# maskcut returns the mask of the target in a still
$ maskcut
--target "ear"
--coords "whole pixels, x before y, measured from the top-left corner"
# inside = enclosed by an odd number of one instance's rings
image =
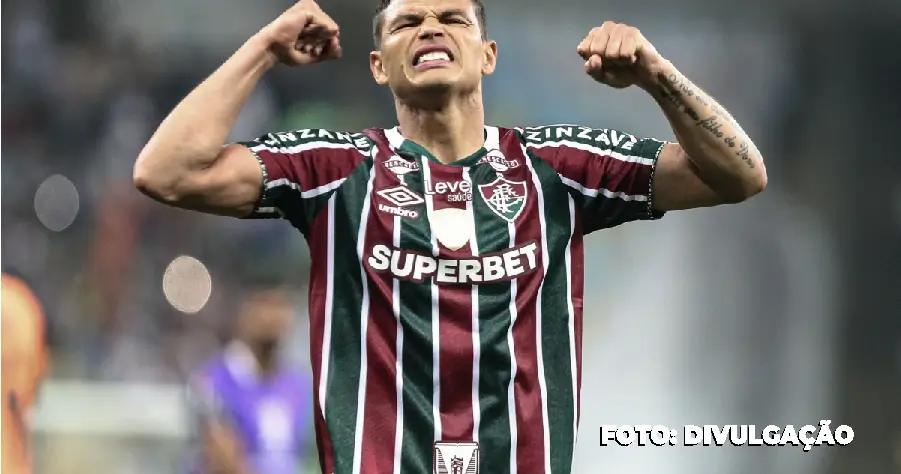
[[[496,67],[498,50],[497,49],[497,43],[491,39],[484,42],[484,58],[482,68],[483,75],[489,75],[493,73]]]
[[[388,78],[385,70],[381,51],[372,51],[369,56],[369,60],[371,72],[375,81],[379,85],[386,85],[388,82]]]

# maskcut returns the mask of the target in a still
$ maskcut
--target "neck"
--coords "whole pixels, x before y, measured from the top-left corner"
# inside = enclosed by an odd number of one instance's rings
[[[396,99],[397,114],[401,132],[404,137],[426,148],[441,162],[448,163],[462,159],[474,153],[483,146],[485,121],[481,90],[477,90],[470,95],[457,98],[440,107],[430,108],[416,107],[409,103]]]
[[[267,376],[270,375],[276,371],[278,364],[278,355],[277,344],[271,343],[249,343],[248,346],[262,374]]]

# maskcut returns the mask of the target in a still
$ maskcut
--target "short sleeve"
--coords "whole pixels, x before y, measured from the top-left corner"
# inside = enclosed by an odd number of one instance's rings
[[[291,132],[271,133],[262,136],[252,141],[238,142],[250,150],[259,162],[263,179],[260,199],[249,218],[261,219],[268,218],[285,218],[302,231],[308,230],[316,216],[333,193],[363,160],[368,157],[373,144],[365,134],[338,132],[321,129],[304,129]]]
[[[639,138],[630,134],[610,129],[596,129],[572,125],[557,125],[519,129],[527,150],[547,163],[556,171],[562,183],[567,187],[574,198],[580,211],[583,233],[587,234],[597,230],[614,227],[631,221],[660,219],[664,214],[653,209],[652,184],[656,164],[665,142],[650,138]]]

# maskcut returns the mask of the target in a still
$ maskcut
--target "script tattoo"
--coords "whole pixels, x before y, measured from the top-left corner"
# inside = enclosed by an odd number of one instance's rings
[[[749,168],[756,168],[754,163],[750,156],[749,147],[746,141],[742,141],[736,154],[746,163]]]
[[[688,80],[675,74],[666,75],[662,74],[658,76],[659,92],[662,98],[673,105],[692,120],[701,129],[720,139],[728,148],[736,148],[736,136],[727,136],[723,130],[724,123],[739,128],[729,114],[705,94],[696,89]],[[751,154],[750,146],[746,140],[741,140],[735,155],[741,159],[749,168],[755,168],[755,164]],[[713,113],[712,115],[703,117],[699,111],[687,103],[686,98],[690,98],[702,107],[701,111]]]
[[[722,138],[724,135],[721,130],[722,124],[717,121],[718,117],[716,116],[712,116],[705,119],[698,121],[697,124],[700,127],[706,130],[718,138]]]

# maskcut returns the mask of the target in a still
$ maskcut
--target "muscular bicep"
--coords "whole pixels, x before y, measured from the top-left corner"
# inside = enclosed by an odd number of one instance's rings
[[[654,209],[662,212],[714,206],[727,203],[723,197],[706,184],[697,167],[678,143],[667,143],[661,151],[653,178],[652,191]]]
[[[260,198],[263,179],[260,163],[250,150],[243,145],[233,144],[225,146],[212,166],[196,174],[184,187],[184,194],[175,205],[179,207],[211,214],[240,217],[249,216]]]

